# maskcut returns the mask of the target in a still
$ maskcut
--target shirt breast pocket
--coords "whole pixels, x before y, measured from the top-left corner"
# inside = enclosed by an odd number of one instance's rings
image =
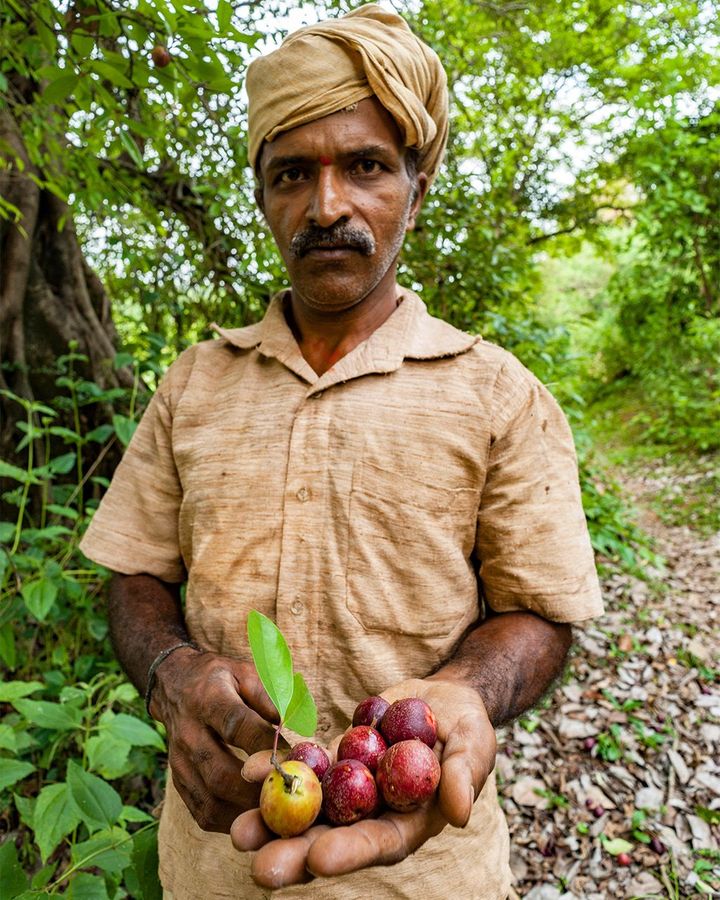
[[[347,608],[366,631],[378,631],[425,637],[438,637],[461,631],[477,617],[477,581],[470,557],[474,544],[479,491],[461,486],[449,486],[425,471],[423,481],[404,473],[389,471],[363,460],[354,467],[349,512],[347,579]]]

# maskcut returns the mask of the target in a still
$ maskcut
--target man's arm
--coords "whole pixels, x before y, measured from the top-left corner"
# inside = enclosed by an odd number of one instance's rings
[[[365,867],[399,862],[448,825],[466,826],[474,802],[495,764],[495,727],[514,718],[536,702],[562,670],[571,637],[569,625],[552,623],[526,611],[496,615],[471,631],[451,660],[429,678],[408,680],[382,693],[390,700],[413,695],[422,697],[433,709],[438,720],[438,737],[443,745],[441,753],[442,774],[437,801],[411,813],[390,813],[343,828],[317,826],[298,838],[278,840],[265,827],[257,809],[241,815],[230,830],[233,843],[239,850],[257,850],[252,865],[252,875],[260,885],[274,888],[307,879],[308,874],[327,877],[351,872]]]
[[[250,754],[273,745],[274,730],[268,722],[277,715],[258,678],[253,664],[188,647],[176,650],[157,666],[150,704],[152,715],[166,726],[168,738],[168,755],[174,784],[199,825],[206,830],[228,832],[233,820],[242,812],[257,805],[259,788],[241,777],[243,763],[226,746],[238,747]],[[181,608],[179,587],[148,575],[116,575],[111,584],[109,603],[110,634],[116,654],[128,676],[143,696],[147,688],[147,678],[150,665],[162,651],[182,641],[190,641]]]

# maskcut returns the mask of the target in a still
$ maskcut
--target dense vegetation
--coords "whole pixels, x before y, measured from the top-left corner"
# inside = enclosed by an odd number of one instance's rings
[[[209,334],[212,320],[234,325],[254,320],[282,279],[282,270],[254,205],[245,152],[242,84],[247,61],[266,41],[302,19],[301,4],[218,2],[206,10],[182,0],[6,1],[0,10],[0,368],[2,516],[0,523],[0,658],[5,674],[0,701],[0,899],[60,893],[87,898],[160,896],[152,864],[163,738],[147,722],[135,691],[119,675],[108,644],[102,597],[106,575],[77,552],[78,540],[158,376],[183,347]],[[592,439],[624,427],[634,441],[677,453],[706,454],[719,450],[720,350],[720,107],[717,3],[685,0],[647,5],[616,2],[417,0],[404,13],[444,59],[452,87],[452,136],[446,167],[408,244],[402,275],[440,316],[511,348],[558,394],[576,428],[587,514],[601,561],[640,568],[649,551],[594,451]],[[150,50],[166,46],[170,64],[156,66]],[[322,13],[308,4],[308,21]]]

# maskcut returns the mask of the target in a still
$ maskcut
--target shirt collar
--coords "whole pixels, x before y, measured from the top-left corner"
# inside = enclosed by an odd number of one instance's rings
[[[426,360],[445,358],[461,354],[470,349],[481,338],[461,331],[449,324],[430,315],[423,301],[412,291],[402,290],[398,307],[378,329],[319,378],[303,358],[293,334],[286,321],[283,310],[283,292],[274,296],[263,319],[258,323],[243,328],[229,329],[213,326],[219,335],[232,345],[242,349],[255,348],[266,357],[274,357],[304,379],[319,389],[369,373],[389,373],[399,368],[405,359]]]

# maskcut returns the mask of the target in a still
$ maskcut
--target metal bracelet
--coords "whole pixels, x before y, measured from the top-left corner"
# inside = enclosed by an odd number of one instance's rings
[[[195,642],[189,641],[183,641],[169,647],[161,651],[152,662],[148,670],[147,679],[147,685],[145,693],[145,707],[149,717],[153,718],[150,709],[150,705],[152,690],[154,686],[156,678],[155,673],[160,664],[170,655],[177,650],[185,647],[189,647],[200,652],[200,648]]]

